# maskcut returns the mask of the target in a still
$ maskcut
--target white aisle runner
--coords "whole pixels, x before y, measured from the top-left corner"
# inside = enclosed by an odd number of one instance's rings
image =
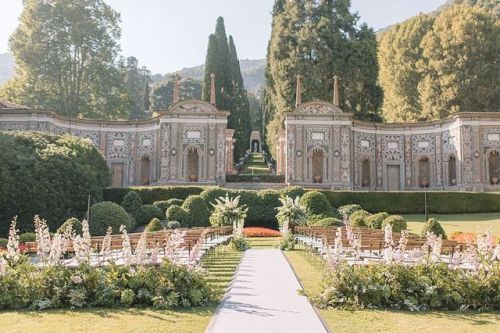
[[[307,333],[326,333],[327,331],[306,297],[298,295],[298,291],[301,287],[287,261],[279,249],[250,249],[245,252],[234,280],[221,306],[208,327],[206,333]]]

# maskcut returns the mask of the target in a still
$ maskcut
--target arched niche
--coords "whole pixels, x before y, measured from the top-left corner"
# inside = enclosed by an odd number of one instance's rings
[[[489,152],[488,157],[488,171],[489,180],[490,184],[494,185],[498,185],[500,182],[500,152],[497,150],[493,150]]]
[[[140,172],[141,178],[141,185],[145,186],[150,185],[151,180],[150,182],[151,166],[150,158],[148,155],[144,155],[141,159],[141,168]]]
[[[312,179],[314,183],[322,183],[324,179],[323,180],[324,174],[324,163],[325,155],[323,149],[319,148],[314,148],[312,152],[311,158],[312,164]]]
[[[451,155],[449,158],[448,165],[448,185],[451,186],[456,186],[457,184],[457,161],[455,155]]]
[[[192,182],[197,182],[199,179],[199,159],[200,161],[199,151],[197,147],[193,146],[187,148],[186,163],[186,175],[187,181]]]
[[[362,161],[361,166],[361,186],[364,187],[370,187],[371,185],[371,171],[370,162],[368,158],[364,158]]]
[[[430,186],[431,174],[430,166],[430,162],[428,157],[421,157],[418,161],[418,185],[422,188],[427,188]]]

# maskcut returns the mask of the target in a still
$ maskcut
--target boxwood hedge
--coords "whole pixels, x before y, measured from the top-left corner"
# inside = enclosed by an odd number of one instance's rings
[[[201,195],[207,202],[211,211],[214,199],[227,194],[233,197],[240,196],[240,202],[249,206],[249,210],[245,226],[263,226],[277,229],[276,208],[280,206],[279,198],[288,195],[292,196],[303,195],[304,191],[301,187],[284,188],[280,190],[243,190],[214,187],[178,186],[157,186],[155,187],[142,187],[106,189],[104,195],[107,200],[120,203],[124,195],[131,189],[138,192],[144,204],[148,204],[157,201],[178,198],[184,200],[190,195]],[[364,192],[342,191],[321,191],[327,198],[333,208],[338,208],[345,205],[358,204],[364,209],[371,213],[386,212],[390,214],[424,214],[424,192]],[[500,193],[447,192],[427,192],[427,202],[430,213],[443,214],[479,213],[500,211]]]

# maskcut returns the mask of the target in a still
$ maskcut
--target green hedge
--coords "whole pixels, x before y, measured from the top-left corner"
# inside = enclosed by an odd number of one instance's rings
[[[349,204],[360,204],[366,210],[373,213],[384,212],[391,214],[424,214],[424,192],[349,192],[323,191],[334,208]],[[454,214],[495,212],[500,211],[500,193],[449,192],[427,192],[427,201],[429,212],[436,214]]]
[[[198,195],[207,187],[195,186],[151,186],[147,187],[140,187],[118,188],[108,188],[104,190],[104,201],[111,201],[117,203],[121,203],[125,195],[131,190],[136,191],[141,198],[143,204],[152,204],[156,201],[164,201],[173,198],[185,200],[190,195]]]
[[[226,182],[245,183],[260,183],[258,182],[267,183],[285,183],[285,176],[283,175],[227,175],[226,178]]]
[[[100,202],[103,197],[103,191],[111,182],[109,170],[101,154],[88,140],[84,140],[68,135],[55,135],[31,132],[0,132],[0,237],[7,236],[11,220],[14,216],[18,216],[17,228],[22,232],[33,231],[33,217],[38,214],[47,221],[50,230],[55,230],[69,217],[83,217],[87,210],[88,199],[89,193],[93,202]]]
[[[190,195],[201,195],[207,202],[210,210],[214,210],[211,204],[215,199],[228,193],[233,197],[241,196],[240,202],[249,206],[249,210],[245,226],[263,226],[277,229],[276,208],[280,206],[279,198],[288,195],[293,197],[303,194],[304,190],[299,187],[284,188],[280,190],[242,190],[213,187],[190,187],[158,186],[156,187],[139,187],[106,189],[104,195],[107,200],[120,203],[127,191],[134,190],[139,194],[144,204],[175,198],[184,200]],[[390,214],[411,214],[424,213],[424,192],[355,192],[321,191],[327,198],[333,208],[338,208],[345,205],[358,204],[364,209],[372,213],[386,212]],[[493,212],[500,211],[500,193],[443,192],[427,192],[429,212],[435,214],[451,214]]]

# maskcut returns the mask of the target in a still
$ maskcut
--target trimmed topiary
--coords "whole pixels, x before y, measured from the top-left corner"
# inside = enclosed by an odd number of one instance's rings
[[[160,201],[156,201],[152,204],[157,207],[161,210],[164,215],[166,214],[166,211],[170,206],[175,205],[182,206],[183,202],[183,200],[174,198],[172,199],[164,200]]]
[[[383,221],[388,217],[389,217],[389,214],[385,212],[381,212],[381,213],[374,214],[370,216],[366,219],[366,223],[369,228],[376,229],[381,229]]]
[[[167,216],[168,221],[176,221],[180,223],[182,227],[187,227],[188,225],[189,220],[189,216],[187,212],[181,207],[177,205],[173,205],[167,209],[166,218]]]
[[[293,186],[291,187],[287,187],[279,190],[279,196],[282,198],[289,197],[293,199],[294,199],[297,197],[301,197],[303,196],[305,192],[304,188],[297,186]]]
[[[113,233],[119,233],[120,226],[123,225],[129,230],[131,225],[131,218],[122,206],[112,202],[100,202],[92,206],[90,210],[90,218],[89,229],[92,236],[100,236],[105,234],[108,227],[112,227]]]
[[[163,230],[163,226],[161,222],[158,218],[153,218],[149,223],[146,228],[146,231],[151,232],[153,232]]]
[[[328,200],[324,194],[320,192],[315,191],[311,191],[306,193],[302,196],[300,200],[300,204],[306,208],[309,214],[314,215],[319,215],[332,216],[333,210]]]
[[[121,205],[127,212],[133,216],[134,216],[139,212],[142,206],[142,201],[139,195],[136,191],[129,191],[124,197],[121,203]]]
[[[385,219],[382,224],[382,229],[386,229],[385,228],[387,224],[391,224],[392,226],[392,231],[395,232],[400,232],[407,229],[407,224],[403,217],[399,215],[391,215]]]
[[[186,199],[182,205],[182,208],[187,212],[188,216],[188,226],[193,227],[202,227],[209,226],[210,211],[206,202],[201,196],[197,195],[191,195]]]
[[[325,218],[313,221],[313,223],[309,223],[308,225],[311,226],[322,227],[343,226],[343,222],[339,219],[338,218],[328,217],[329,218]]]
[[[34,233],[28,232],[19,235],[19,243],[34,242],[36,241],[36,234]]]
[[[167,228],[170,229],[176,229],[181,228],[181,224],[179,222],[175,221],[169,221],[167,224]]]
[[[352,227],[357,227],[366,226],[367,224],[367,220],[371,215],[370,213],[364,210],[358,210],[351,214],[351,215],[349,219],[349,225]]]
[[[350,217],[353,213],[362,209],[361,205],[355,204],[351,204],[349,205],[345,205],[338,208],[339,213],[341,214],[343,218],[348,219],[350,219]]]
[[[442,236],[442,239],[447,239],[447,236],[444,229],[438,220],[434,218],[431,218],[427,220],[422,229],[421,234],[422,237],[426,237],[428,232],[430,232],[438,236]]]
[[[159,219],[163,218],[163,214],[159,208],[153,205],[143,205],[140,209],[135,218],[137,223],[136,226],[141,226],[145,225],[150,222],[153,218],[157,218]]]
[[[64,233],[69,225],[71,225],[72,230],[78,235],[81,235],[82,233],[82,225],[81,221],[74,217],[68,219],[58,228],[57,232],[60,233]]]

